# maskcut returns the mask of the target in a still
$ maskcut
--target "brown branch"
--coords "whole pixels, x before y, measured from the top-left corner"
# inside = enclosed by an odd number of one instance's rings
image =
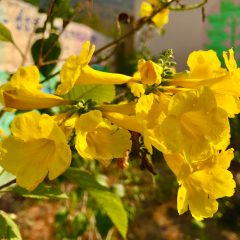
[[[60,73],[60,70],[55,73],[51,75],[50,75],[43,80],[39,82],[41,83],[41,84],[56,76]]]
[[[101,48],[96,51],[95,51],[94,55],[96,55],[105,50],[118,44],[123,40],[128,37],[132,35],[139,30],[147,23],[149,23],[154,16],[158,13],[167,8],[174,2],[176,2],[176,0],[172,0],[168,2],[163,4],[161,7],[154,10],[150,16],[139,19],[135,27],[131,30],[117,39],[107,44]]]
[[[98,64],[99,63],[107,60],[113,56],[115,54],[117,47],[113,50],[107,55],[103,57],[99,57],[99,58],[95,60],[90,62],[90,65],[94,64]]]
[[[54,6],[56,2],[56,0],[51,0],[51,2],[49,4],[47,12],[47,17],[44,23],[43,28],[42,36],[41,41],[39,52],[38,64],[37,64],[39,68],[41,66],[43,58],[42,60],[42,57],[43,49],[45,37],[45,35],[47,24],[53,11]]]
[[[53,49],[56,45],[59,39],[66,29],[70,22],[74,20],[74,19],[77,15],[78,14],[86,7],[86,3],[85,5],[82,6],[82,5],[77,8],[74,13],[65,23],[66,24],[63,24],[62,30],[60,32],[57,36],[55,40],[54,41],[51,46],[42,58],[42,61],[44,61],[52,51]],[[49,65],[45,63],[47,62],[43,62],[41,65],[41,66],[45,65]]]
[[[50,64],[54,64],[62,61],[66,61],[68,59],[54,59],[56,60],[51,60],[43,62],[41,65],[42,66],[49,65]]]

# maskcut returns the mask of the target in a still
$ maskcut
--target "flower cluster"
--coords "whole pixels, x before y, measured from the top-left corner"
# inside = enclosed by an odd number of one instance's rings
[[[142,138],[142,148],[151,155],[154,148],[162,152],[166,162],[177,178],[179,185],[177,204],[179,214],[185,213],[189,209],[193,217],[199,220],[212,216],[218,209],[217,199],[226,196],[233,196],[235,185],[231,172],[227,170],[233,157],[233,149],[227,149],[230,141],[230,133],[229,118],[233,117],[240,112],[240,105],[239,101],[240,93],[239,83],[240,79],[240,70],[237,66],[232,49],[224,55],[226,68],[222,68],[219,60],[214,50],[192,52],[188,59],[189,70],[183,73],[176,73],[172,68],[172,78],[165,78],[163,64],[148,60],[140,59],[138,65],[138,71],[133,77],[114,73],[106,73],[95,70],[88,65],[95,49],[90,46],[90,42],[86,42],[79,56],[70,56],[63,66],[60,75],[60,83],[57,88],[56,95],[41,92],[41,86],[39,82],[39,74],[36,67],[21,67],[9,82],[1,87],[1,93],[2,101],[6,108],[12,108],[22,110],[42,109],[60,105],[67,105],[62,112],[52,116],[31,111],[18,115],[11,124],[12,136],[6,137],[1,143],[1,157],[0,164],[8,171],[16,175],[17,184],[29,190],[33,190],[48,174],[50,180],[56,178],[68,168],[72,158],[69,144],[73,143],[78,154],[85,159],[95,159],[105,166],[109,165],[114,158],[124,158],[131,149],[132,143],[132,133],[137,132]],[[72,89],[79,85],[94,84],[126,84],[136,98],[132,101],[115,104],[93,105],[87,109],[75,102],[66,100],[64,96]]]

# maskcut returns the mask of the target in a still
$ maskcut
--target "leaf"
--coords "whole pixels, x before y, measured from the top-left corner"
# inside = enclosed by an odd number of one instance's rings
[[[78,100],[82,99],[86,101],[90,99],[97,102],[99,104],[101,104],[105,102],[111,102],[114,100],[115,96],[115,89],[114,85],[94,85],[90,84],[92,85],[84,85],[76,86],[64,97],[69,100]]]
[[[58,40],[58,36],[56,34],[52,33],[53,34],[50,34],[49,38],[45,39],[43,43],[42,52],[42,56],[45,56],[47,53],[47,55],[44,60],[44,62],[46,62],[56,60],[58,59],[61,53],[61,49],[60,44]],[[42,41],[43,40],[39,39],[32,45],[31,52],[32,56],[35,64],[37,65],[39,60],[39,53],[41,48],[42,42]],[[49,75],[53,70],[57,64],[58,63],[53,63],[40,67],[40,71],[45,77]]]
[[[113,226],[113,223],[112,222],[106,214],[102,213],[103,212],[99,210],[96,214],[95,216],[96,220],[96,225],[99,232],[103,239],[105,239],[106,238],[109,231]]]
[[[36,189],[30,192],[18,186],[12,188],[12,192],[13,191],[19,194],[24,197],[28,198],[43,199],[67,199],[68,197],[66,194],[66,193],[61,192],[59,188],[45,185],[44,184],[40,184]]]
[[[11,42],[13,43],[13,40],[12,35],[8,28],[6,27],[1,23],[0,24],[0,41]]]
[[[19,230],[18,227],[15,222],[11,219],[9,215],[3,211],[0,210],[0,239],[17,240],[21,240],[22,238]]]
[[[98,203],[102,210],[104,210],[118,230],[123,237],[125,240],[126,238],[127,229],[128,223],[127,214],[124,208],[120,198],[115,194],[109,191],[109,189],[99,184],[94,177],[90,174],[86,172],[80,170],[76,168],[69,168],[65,173],[65,174],[69,179],[73,180],[78,183],[80,187],[87,191],[95,200]]]
[[[9,173],[2,168],[0,166],[0,187],[1,187],[9,182],[10,182],[16,178],[15,176],[10,173]]]

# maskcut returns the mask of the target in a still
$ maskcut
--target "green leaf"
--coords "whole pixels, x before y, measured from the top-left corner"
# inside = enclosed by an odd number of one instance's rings
[[[45,185],[44,184],[40,184],[36,189],[30,192],[18,186],[12,188],[12,192],[13,191],[19,194],[24,197],[28,198],[43,199],[67,199],[68,197],[66,194],[66,193],[61,192],[59,188]]]
[[[9,173],[2,168],[0,166],[0,187],[1,187],[9,182],[10,182],[16,178],[15,176]]]
[[[45,39],[43,43],[42,52],[42,56],[45,56],[47,53],[47,55],[44,60],[44,62],[46,62],[56,60],[58,59],[61,53],[61,49],[60,44],[58,40],[58,36],[56,34],[52,33],[53,34],[50,34],[49,38]],[[31,52],[32,56],[35,64],[37,65],[39,60],[40,55],[39,55],[42,44],[42,40],[40,39],[39,39],[32,45]],[[56,67],[57,63],[52,63],[44,66],[41,66],[39,70],[45,77],[51,74],[51,73],[55,67]]]
[[[74,234],[76,238],[76,240],[78,236],[82,236],[85,231],[86,231],[88,226],[89,226],[89,223],[88,219],[85,214],[81,213],[77,213],[77,214],[73,219],[71,223],[72,231],[73,229],[72,234]]]
[[[99,184],[94,177],[94,176],[88,173],[75,168],[69,168],[65,173],[66,176],[73,181],[78,183],[80,187],[87,191],[95,200],[101,208],[103,210],[104,210],[118,230],[123,237],[125,240],[126,238],[127,229],[128,223],[127,214],[124,208],[120,198],[115,194],[109,191],[109,189]]]
[[[1,22],[0,25],[0,41],[11,42],[13,43],[13,39],[11,33],[7,27],[5,27]]]
[[[109,231],[113,226],[113,224],[109,217],[106,214],[102,213],[103,212],[99,210],[96,214],[95,216],[96,220],[96,225],[99,232],[103,239],[105,239],[106,238]]]
[[[73,88],[65,97],[66,99],[71,100],[78,100],[82,99],[86,101],[90,99],[91,99],[99,104],[101,104],[105,102],[111,102],[114,100],[115,96],[115,89],[114,85],[81,85]]]
[[[22,238],[19,230],[18,227],[15,222],[11,219],[9,215],[3,211],[0,210],[0,239],[17,240],[21,240]]]

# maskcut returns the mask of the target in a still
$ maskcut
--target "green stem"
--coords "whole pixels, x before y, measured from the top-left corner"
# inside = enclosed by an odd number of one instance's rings
[[[21,56],[23,59],[24,57],[24,53],[22,51],[14,41],[12,43]]]

